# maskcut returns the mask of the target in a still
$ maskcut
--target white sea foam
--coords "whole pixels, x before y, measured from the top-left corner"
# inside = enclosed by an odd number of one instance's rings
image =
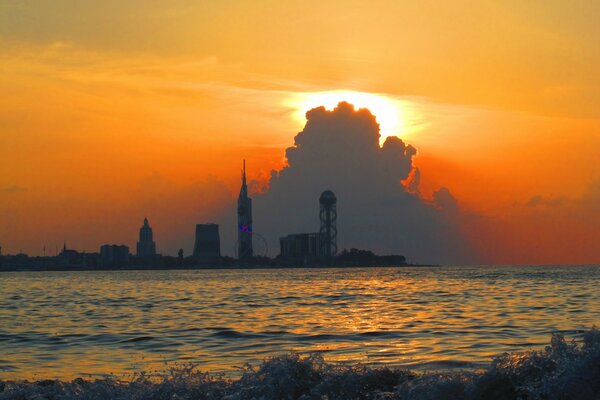
[[[594,399],[600,397],[600,331],[595,328],[585,332],[580,343],[566,341],[560,334],[553,335],[550,344],[544,350],[501,354],[485,370],[454,372],[429,372],[419,373],[408,370],[328,363],[318,354],[307,355],[289,354],[271,358],[256,366],[245,366],[240,379],[229,379],[203,372],[192,366],[179,366],[158,377],[139,373],[127,381],[113,376],[92,381],[79,378],[69,382],[57,380],[43,380],[35,382],[22,382],[7,381],[0,383],[0,400],[35,399],[226,399],[232,400],[255,399],[417,399],[421,400],[480,399],[550,399]]]

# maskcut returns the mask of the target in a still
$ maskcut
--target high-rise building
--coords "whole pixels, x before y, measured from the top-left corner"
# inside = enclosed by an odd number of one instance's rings
[[[220,257],[220,245],[219,224],[196,224],[196,231],[193,256],[200,262],[212,262],[217,261]]]
[[[238,258],[240,262],[246,263],[250,261],[253,256],[252,233],[252,199],[248,197],[248,191],[246,179],[245,159],[243,163],[242,179],[242,183],[238,200]]]
[[[153,239],[153,233],[152,229],[149,225],[147,218],[144,218],[144,223],[139,232],[139,240],[137,243],[137,257],[152,257],[156,255],[156,245]]]

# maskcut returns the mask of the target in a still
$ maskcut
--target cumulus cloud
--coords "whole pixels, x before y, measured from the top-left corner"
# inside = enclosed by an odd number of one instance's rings
[[[332,112],[321,107],[309,110],[305,127],[295,138],[294,145],[286,150],[287,166],[281,170],[272,172],[268,190],[254,198],[254,229],[269,239],[272,254],[278,252],[277,239],[285,234],[318,231],[318,197],[323,190],[329,189],[335,192],[338,199],[338,249],[353,247],[369,249],[381,253],[406,255],[412,261],[426,263],[442,263],[471,262],[472,256],[467,242],[462,238],[451,214],[457,212],[457,203],[446,188],[438,191],[433,202],[424,200],[417,194],[419,175],[412,163],[417,150],[397,137],[390,137],[380,146],[379,124],[368,109],[355,110],[352,105],[342,102]],[[403,181],[410,187],[408,191]]]
[[[403,182],[405,185],[406,190],[411,193],[418,194],[420,193],[420,172],[419,168],[414,168],[408,178]]]

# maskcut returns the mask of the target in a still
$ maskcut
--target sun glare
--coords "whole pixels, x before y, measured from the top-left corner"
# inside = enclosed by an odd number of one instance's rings
[[[407,120],[412,118],[408,115],[411,108],[406,105],[407,101],[394,98],[380,94],[368,93],[352,91],[327,91],[323,92],[296,93],[287,105],[291,106],[294,110],[293,117],[297,122],[303,125],[306,121],[305,115],[307,111],[315,107],[324,106],[327,110],[331,110],[335,108],[339,102],[345,101],[354,105],[355,109],[368,108],[375,117],[380,126],[381,143],[389,136],[397,136],[404,137],[408,131]]]

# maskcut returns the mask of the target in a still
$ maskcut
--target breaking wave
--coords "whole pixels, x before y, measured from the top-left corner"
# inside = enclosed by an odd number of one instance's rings
[[[580,342],[568,341],[560,334],[554,334],[549,345],[542,350],[501,354],[486,369],[455,372],[416,372],[410,370],[329,363],[319,354],[304,355],[292,353],[267,359],[259,366],[244,366],[238,379],[202,372],[192,365],[178,366],[159,376],[141,373],[127,379],[110,376],[102,379],[90,380],[79,378],[69,382],[57,380],[23,381],[0,381],[0,400],[35,399],[182,399],[227,399],[231,400],[260,399],[380,399],[424,400],[477,399],[530,399],[600,399],[600,331],[594,328],[585,332]]]

